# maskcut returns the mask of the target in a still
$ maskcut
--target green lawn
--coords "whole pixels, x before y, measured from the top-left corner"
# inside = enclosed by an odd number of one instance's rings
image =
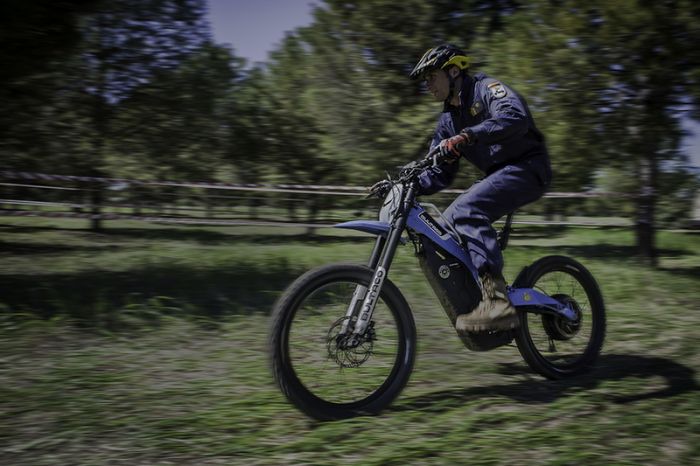
[[[700,453],[700,396],[697,372],[700,368],[700,233],[660,232],[660,268],[650,269],[634,258],[633,236],[626,229],[518,228],[506,253],[507,277],[513,279],[522,266],[548,253],[571,255],[589,268],[600,282],[608,310],[608,334],[600,361],[590,373],[570,380],[550,382],[530,372],[513,346],[486,353],[471,353],[462,346],[422,275],[410,246],[401,249],[390,276],[405,294],[417,321],[419,345],[415,370],[407,388],[395,404],[380,415],[330,423],[315,423],[289,405],[272,381],[267,362],[268,317],[271,306],[287,284],[307,268],[333,261],[364,262],[372,245],[368,237],[321,229],[313,237],[295,229],[176,227],[109,221],[103,235],[82,230],[86,221],[1,218],[0,231],[0,463],[11,465],[79,465],[484,464],[695,464]]]

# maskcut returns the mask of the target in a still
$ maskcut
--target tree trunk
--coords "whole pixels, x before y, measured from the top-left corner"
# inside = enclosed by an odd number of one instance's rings
[[[635,228],[636,232],[636,242],[638,253],[647,260],[650,265],[657,266],[658,262],[657,251],[655,245],[655,210],[657,187],[658,162],[654,151],[650,150],[646,157],[640,165],[639,175],[640,185],[639,194],[637,202],[636,224]]]
[[[93,158],[89,163],[88,172],[91,177],[103,177],[100,167],[104,158],[106,131],[106,107],[105,103],[106,87],[106,65],[103,51],[101,49],[98,54],[99,63],[95,79],[96,89],[93,98],[93,123],[94,127],[93,142]],[[101,211],[101,207],[103,199],[103,185],[99,182],[94,182],[91,191],[91,229],[94,231],[100,231],[102,227]],[[97,33],[100,37],[103,28],[101,16]]]
[[[100,183],[95,183],[91,190],[91,230],[96,231],[100,231],[102,227],[101,211],[102,197],[102,187]]]
[[[261,204],[260,200],[256,199],[258,198],[254,198],[250,200],[249,205],[249,217],[252,219],[257,219],[258,217],[258,208]]]
[[[308,221],[310,224],[314,224],[317,218],[320,208],[319,204],[318,199],[314,197],[311,200],[308,206]],[[317,228],[313,226],[308,226],[306,233],[308,236],[312,236],[316,234]]]
[[[286,203],[288,219],[293,222],[297,221],[295,200],[287,200]]]

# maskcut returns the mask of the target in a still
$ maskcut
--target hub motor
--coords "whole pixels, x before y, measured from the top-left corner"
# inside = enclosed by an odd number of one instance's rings
[[[571,308],[576,313],[576,320],[572,322],[563,317],[549,314],[542,315],[543,326],[550,339],[563,341],[570,339],[577,335],[581,327],[582,313],[578,304],[573,298],[565,294],[556,294],[551,297]]]

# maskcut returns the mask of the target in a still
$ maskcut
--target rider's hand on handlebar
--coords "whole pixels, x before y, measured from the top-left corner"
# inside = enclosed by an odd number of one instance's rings
[[[462,132],[450,138],[442,140],[439,144],[441,159],[448,163],[452,163],[460,157],[459,146],[463,144],[471,144],[469,133]]]

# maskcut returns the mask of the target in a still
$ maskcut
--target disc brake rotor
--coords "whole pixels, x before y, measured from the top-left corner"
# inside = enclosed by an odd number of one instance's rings
[[[367,361],[373,353],[373,347],[376,336],[374,328],[374,321],[370,322],[364,334],[360,336],[354,334],[350,331],[340,334],[344,322],[350,318],[344,317],[334,323],[329,330],[327,336],[327,344],[328,358],[335,361],[340,367],[349,368],[358,367]]]

